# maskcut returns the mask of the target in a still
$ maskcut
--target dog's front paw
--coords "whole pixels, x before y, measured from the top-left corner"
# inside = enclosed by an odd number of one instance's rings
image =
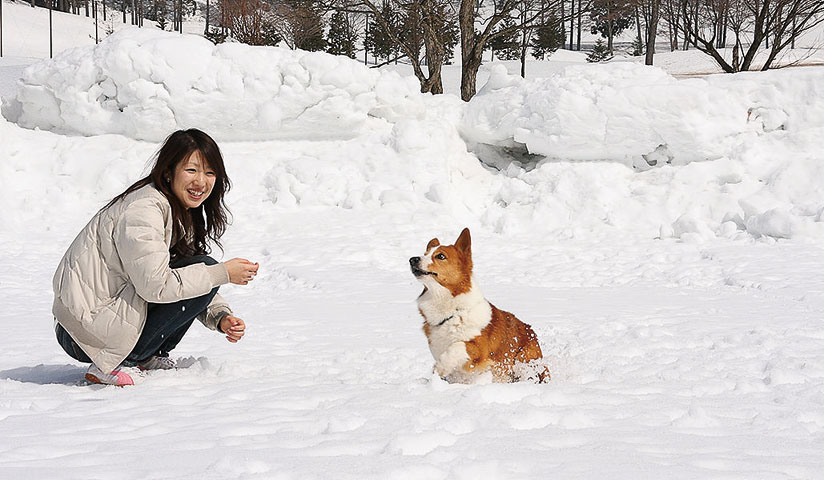
[[[445,379],[451,374],[453,370],[452,368],[447,368],[444,364],[436,363],[432,371],[441,378]]]

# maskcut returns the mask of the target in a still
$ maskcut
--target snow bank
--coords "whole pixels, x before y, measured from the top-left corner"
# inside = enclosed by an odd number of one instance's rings
[[[459,128],[470,150],[500,173],[482,220],[497,231],[517,234],[543,228],[563,236],[579,238],[612,229],[633,235],[699,241],[720,237],[791,238],[824,236],[822,217],[824,206],[824,164],[819,146],[824,130],[824,69],[818,67],[679,80],[658,69],[624,62],[605,65],[573,66],[547,78],[527,80],[507,74],[503,67],[493,67],[489,81],[467,105]]]
[[[252,47],[240,44],[214,45],[201,37],[135,28],[116,32],[97,46],[68,49],[52,60],[38,63],[25,70],[16,95],[3,104],[3,115],[24,127],[46,129],[61,133],[88,135],[115,133],[138,139],[159,141],[175,129],[197,126],[222,140],[245,140],[287,138],[308,138],[319,132],[330,138],[352,138],[377,118],[395,118],[400,115],[413,116],[421,110],[419,89],[416,79],[371,69],[345,57],[268,47]]]
[[[195,126],[214,134],[221,142],[232,179],[247,202],[277,209],[339,208],[346,210],[413,212],[428,222],[476,226],[505,235],[541,234],[546,238],[592,239],[619,234],[631,238],[674,238],[686,241],[706,241],[715,238],[824,238],[824,166],[819,140],[824,136],[824,84],[817,81],[824,69],[812,68],[678,80],[659,69],[630,63],[572,66],[545,79],[523,80],[494,65],[489,81],[468,105],[452,95],[420,95],[415,78],[367,68],[343,57],[234,44],[214,46],[201,38],[144,30],[121,31],[96,48],[76,49],[27,69],[17,94],[3,109],[19,124],[1,121],[0,172],[12,183],[0,193],[0,199],[12,208],[33,209],[60,221],[65,215],[49,198],[22,194],[16,185],[27,186],[27,178],[48,172],[43,182],[51,195],[92,197],[90,208],[109,199],[138,177],[158,142],[176,128]],[[27,130],[20,125],[95,136],[69,137]],[[8,214],[8,223],[19,223],[19,217]]]
[[[470,103],[461,127],[464,135],[470,143],[514,150],[549,158],[584,161],[615,161],[643,169],[662,164],[682,164],[731,156],[754,134],[794,128],[821,127],[824,123],[824,87],[820,81],[823,69],[813,68],[791,73],[775,72],[678,80],[657,68],[625,62],[603,65],[573,66],[547,78],[528,80],[509,75],[502,66],[494,68],[487,83]]]

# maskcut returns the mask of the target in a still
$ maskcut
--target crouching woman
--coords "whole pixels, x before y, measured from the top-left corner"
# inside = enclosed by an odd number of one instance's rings
[[[122,386],[133,384],[134,366],[144,370],[175,368],[168,354],[176,346],[196,318],[210,329],[221,331],[231,343],[239,341],[245,333],[245,323],[235,315],[217,291],[220,285],[231,283],[245,285],[254,279],[259,265],[238,257],[221,263],[208,256],[210,242],[218,245],[228,223],[224,197],[230,186],[219,147],[207,134],[195,129],[170,134],[160,149],[150,174],[135,183],[101,209],[76,237],[61,260],[53,279],[54,299],[53,308],[58,343],[69,355],[80,362],[91,363],[85,378],[90,382]]]

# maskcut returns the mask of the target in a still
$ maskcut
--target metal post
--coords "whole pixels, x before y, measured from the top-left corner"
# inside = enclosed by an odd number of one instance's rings
[[[107,21],[107,13],[106,4],[106,0],[103,0],[103,20],[106,21]]]
[[[50,54],[50,58],[53,58],[53,25],[52,16],[53,4],[53,0],[47,0],[49,4],[49,34]]]
[[[95,44],[97,45],[99,42],[98,25],[97,4],[97,0],[93,0],[93,13],[95,21]]]
[[[3,55],[3,45],[2,28],[3,24],[2,9],[2,0],[0,0],[0,57],[4,56]]]

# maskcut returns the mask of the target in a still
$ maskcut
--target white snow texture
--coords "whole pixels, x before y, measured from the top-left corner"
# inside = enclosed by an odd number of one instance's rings
[[[234,44],[215,46],[197,37],[126,28],[95,47],[77,47],[25,69],[13,95],[4,96],[0,132],[0,282],[3,312],[0,365],[0,478],[65,479],[640,479],[815,479],[824,471],[824,180],[824,66],[677,80],[659,68],[627,63],[568,66],[544,78],[520,79],[493,65],[489,81],[469,104],[451,95],[422,95],[415,79],[331,55]],[[259,277],[247,286],[221,286],[221,292],[248,326],[247,336],[235,346],[196,324],[173,353],[180,370],[149,373],[139,386],[121,389],[85,384],[85,366],[71,360],[55,342],[51,313],[51,274],[72,238],[101,206],[141,176],[161,140],[176,128],[199,127],[219,139],[233,187],[225,198],[234,216],[218,258],[244,257],[261,264]],[[472,229],[475,276],[488,299],[534,327],[553,377],[548,384],[448,384],[436,376],[414,301],[421,291],[407,264],[434,237],[451,244],[465,225]]]

